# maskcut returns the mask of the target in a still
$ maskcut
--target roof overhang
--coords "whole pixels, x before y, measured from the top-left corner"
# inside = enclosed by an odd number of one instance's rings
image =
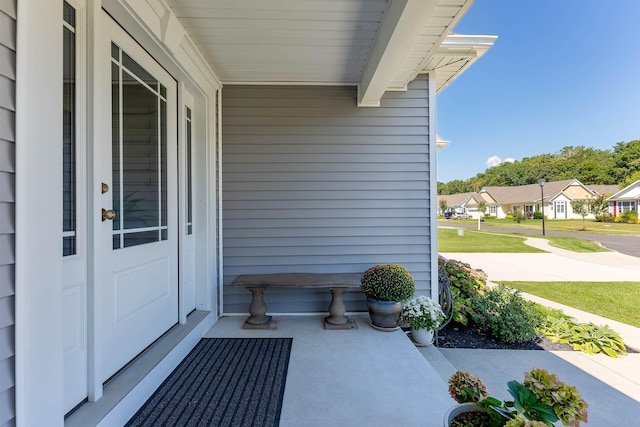
[[[436,51],[431,56],[423,71],[423,72],[436,71],[436,84],[437,92],[439,93],[472,65],[476,61],[486,53],[494,44],[498,36],[464,35],[456,34],[452,34],[447,37]]]
[[[354,85],[358,87],[358,106],[377,106],[387,90],[402,90],[421,73],[434,71],[447,77],[445,84],[437,84],[440,89],[448,84],[489,48],[495,38],[486,37],[450,36],[452,29],[472,4],[474,0],[337,0],[331,1],[266,0],[147,0],[164,14],[163,22],[171,22],[176,34],[183,34],[192,41],[215,75],[224,84],[317,85]],[[129,4],[133,0],[119,0]]]

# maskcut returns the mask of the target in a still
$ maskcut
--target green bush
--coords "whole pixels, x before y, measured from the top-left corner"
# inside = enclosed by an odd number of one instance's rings
[[[542,219],[543,217],[543,213],[540,211],[535,211],[533,214],[533,219]]]
[[[512,213],[512,219],[518,223],[520,223],[525,220],[527,219],[526,215],[519,211]]]
[[[440,256],[439,261],[439,265],[443,267],[447,274],[450,282],[450,289],[453,299],[453,315],[452,320],[462,324],[467,325],[474,312],[473,305],[473,300],[484,294],[487,288],[486,283],[486,274],[481,270],[471,268],[470,265],[454,260],[446,260]]]
[[[510,343],[530,341],[538,337],[537,328],[543,319],[535,307],[535,304],[522,298],[519,291],[511,289],[503,285],[499,285],[473,301],[474,321],[487,328],[492,336],[500,341]]]
[[[619,222],[628,223],[637,223],[638,219],[638,214],[635,210],[631,210],[622,213],[618,216],[619,218]]]
[[[415,283],[413,278],[409,272],[398,264],[384,264],[373,266],[365,271],[361,279],[361,288],[367,297],[382,301],[393,301],[398,302],[406,300],[412,297],[415,290]]]

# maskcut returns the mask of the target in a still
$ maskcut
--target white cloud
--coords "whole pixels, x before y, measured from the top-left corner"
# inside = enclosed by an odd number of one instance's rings
[[[497,155],[493,155],[487,159],[486,164],[489,168],[497,166],[503,163],[513,163],[516,161],[515,159],[510,157],[506,158],[503,160],[499,157]]]
[[[489,157],[486,162],[487,167],[491,168],[492,167],[500,165],[502,162],[502,161],[499,156],[494,155],[494,156]]]

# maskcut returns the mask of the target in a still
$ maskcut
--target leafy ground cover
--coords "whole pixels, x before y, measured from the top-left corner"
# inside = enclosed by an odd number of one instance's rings
[[[465,263],[439,257],[439,282],[449,284],[450,295],[445,294],[442,307],[452,310],[451,320],[440,332],[437,343],[442,348],[476,348],[533,349],[558,350],[569,349],[582,351],[590,354],[604,353],[612,357],[618,357],[629,352],[619,334],[605,325],[598,325],[591,323],[581,323],[560,311],[548,308],[524,299],[519,289],[513,285],[523,282],[504,282],[495,287],[487,285],[486,275],[482,270],[476,269]],[[582,291],[569,290],[571,294],[586,294]]]
[[[640,282],[542,282],[504,281],[498,283],[572,307],[627,324],[640,327],[640,286]]]

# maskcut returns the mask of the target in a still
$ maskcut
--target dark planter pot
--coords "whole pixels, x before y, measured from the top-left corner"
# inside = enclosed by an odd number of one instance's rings
[[[402,311],[402,302],[379,301],[371,298],[367,298],[368,308],[371,321],[371,326],[379,330],[387,332],[394,331],[400,328],[400,318]]]

